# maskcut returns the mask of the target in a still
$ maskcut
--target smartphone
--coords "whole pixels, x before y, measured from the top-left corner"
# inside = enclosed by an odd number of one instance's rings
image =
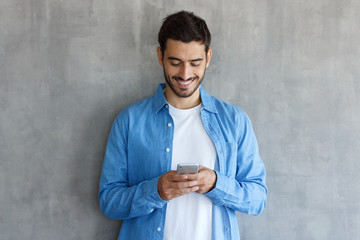
[[[197,174],[199,170],[199,164],[197,164],[181,163],[177,165],[177,174],[181,175],[184,174]]]

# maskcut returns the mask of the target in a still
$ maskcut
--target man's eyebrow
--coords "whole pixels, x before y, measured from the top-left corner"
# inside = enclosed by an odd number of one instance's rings
[[[170,60],[183,61],[181,59],[174,57],[168,57],[168,60]]]
[[[178,58],[174,57],[168,57],[168,60],[174,60],[182,62],[182,60]],[[202,61],[204,59],[202,58],[196,58],[198,59],[189,60],[192,62],[198,61]]]
[[[199,58],[191,60],[191,62],[200,61],[204,60],[202,59],[204,58]]]

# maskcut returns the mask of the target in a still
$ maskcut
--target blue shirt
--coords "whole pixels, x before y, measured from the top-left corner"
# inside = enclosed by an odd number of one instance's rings
[[[100,182],[99,196],[100,208],[108,218],[124,220],[120,232],[118,239],[134,240],[151,239],[149,240],[163,239],[163,235],[166,212],[167,201],[162,200],[158,194],[157,183],[160,177],[171,169],[172,146],[174,134],[174,124],[168,109],[168,104],[163,93],[166,84],[160,84],[153,96],[136,103],[123,110],[116,118],[110,132],[106,150]],[[266,203],[267,189],[265,181],[265,167],[259,155],[258,146],[249,118],[241,109],[209,95],[201,86],[200,91],[202,103],[201,116],[205,129],[215,145],[217,157],[214,169],[217,175],[216,187],[204,195],[210,198],[213,204],[213,239],[240,239],[237,220],[235,211],[257,215],[264,209]]]

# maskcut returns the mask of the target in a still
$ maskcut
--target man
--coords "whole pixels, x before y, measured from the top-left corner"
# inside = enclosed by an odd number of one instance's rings
[[[159,45],[157,55],[164,72],[165,84],[160,84],[155,94],[151,97],[129,106],[119,114],[114,122],[109,136],[100,183],[99,197],[101,209],[107,217],[124,220],[119,235],[119,239],[239,239],[239,233],[235,210],[257,216],[265,207],[267,191],[265,183],[265,169],[258,152],[258,145],[249,119],[241,109],[210,96],[200,85],[211,60],[212,52],[210,47],[211,35],[204,20],[188,12],[182,11],[166,17],[158,35]],[[178,163],[200,163],[200,171],[196,174],[178,175],[175,170]]]

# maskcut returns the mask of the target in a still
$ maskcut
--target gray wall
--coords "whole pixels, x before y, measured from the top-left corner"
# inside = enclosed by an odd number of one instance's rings
[[[0,0],[0,236],[0,240],[21,239],[116,239],[121,222],[105,218],[99,210],[97,193],[105,146],[111,124],[117,113],[130,104],[153,94],[157,84],[163,80],[162,71],[157,62],[155,49],[157,45],[156,36],[163,17],[177,10],[191,10],[206,19],[213,34],[213,58],[203,85],[213,95],[243,108],[251,117],[259,142],[263,159],[267,168],[269,193],[266,210],[258,217],[238,214],[242,239],[260,240],[319,239],[360,239],[360,160],[359,136],[360,132],[360,69],[359,24],[360,0],[319,0],[289,1],[283,0],[177,1],[61,0]]]

